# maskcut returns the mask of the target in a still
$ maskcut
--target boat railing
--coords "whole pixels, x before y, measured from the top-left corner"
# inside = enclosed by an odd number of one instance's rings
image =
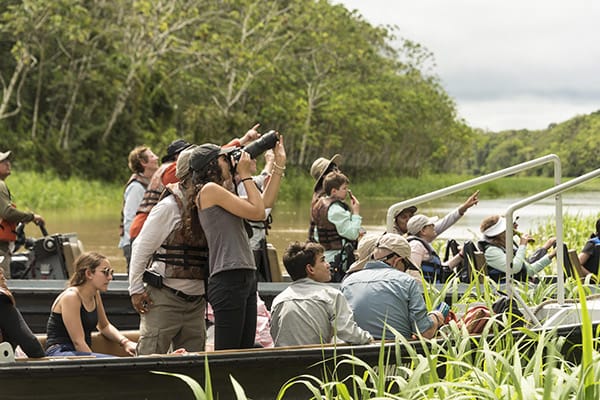
[[[555,212],[557,245],[556,246],[557,254],[556,259],[558,263],[564,262],[563,239],[563,230],[562,193],[569,190],[599,176],[600,176],[600,169],[597,169],[564,183],[563,183],[514,203],[507,208],[505,214],[506,221],[512,221],[513,213],[517,210],[533,203],[551,196],[555,196]],[[564,305],[564,275],[563,268],[557,267],[557,301],[560,305]],[[513,236],[513,224],[507,223],[505,235],[506,243],[511,243]],[[510,297],[512,293],[511,268],[507,268],[506,290]],[[507,250],[506,255],[506,265],[510,266],[513,260],[513,253]]]
[[[557,185],[561,183],[561,165],[559,157],[553,153],[548,155],[522,163],[475,178],[444,188],[406,200],[396,203],[388,208],[386,219],[386,230],[392,233],[394,224],[394,216],[396,212],[410,206],[415,206],[421,203],[433,200],[491,181],[550,163],[554,164],[554,184]]]

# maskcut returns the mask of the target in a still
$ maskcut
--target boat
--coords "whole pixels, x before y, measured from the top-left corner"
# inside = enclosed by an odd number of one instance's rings
[[[214,398],[235,399],[231,376],[239,383],[249,398],[258,399],[274,399],[285,383],[306,373],[328,381],[334,372],[342,379],[352,373],[361,373],[348,364],[338,362],[351,354],[371,366],[378,365],[381,352],[385,352],[386,367],[405,364],[411,361],[409,352],[394,340],[363,345],[319,345],[256,349],[215,351],[182,355],[159,355],[136,357],[120,357],[108,359],[97,359],[90,357],[57,357],[38,359],[16,359],[0,360],[0,378],[3,399],[36,399],[40,398],[73,399],[88,398],[139,399],[190,398],[190,390],[186,384],[176,377],[154,373],[184,374],[194,379],[203,387],[208,370]],[[512,336],[517,339],[523,335],[531,336],[531,332],[550,329],[566,339],[561,353],[577,362],[581,358],[582,326],[580,314],[581,308],[578,303],[571,303],[566,306],[552,302],[530,311],[536,314],[536,321],[531,321],[527,331],[515,330]],[[117,344],[108,342],[96,333],[92,348],[96,351],[124,355]],[[586,302],[594,331],[600,326],[600,299],[596,298]],[[294,385],[287,393],[285,398],[307,398],[311,395],[303,385]],[[415,340],[408,342],[414,352],[424,355],[431,342]],[[435,342],[444,346],[445,339],[438,337]],[[135,340],[135,332],[127,332]]]

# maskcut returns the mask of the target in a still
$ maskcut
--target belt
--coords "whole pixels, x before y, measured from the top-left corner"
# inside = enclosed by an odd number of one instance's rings
[[[202,295],[188,295],[181,291],[167,286],[163,285],[163,288],[165,288],[172,292],[172,293],[188,302],[194,302],[202,298],[204,296]]]

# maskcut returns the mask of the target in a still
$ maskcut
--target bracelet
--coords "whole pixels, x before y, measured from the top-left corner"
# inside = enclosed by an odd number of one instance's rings
[[[281,171],[273,170],[272,175],[278,175],[282,177],[285,176],[285,173]]]
[[[246,177],[248,178],[244,178],[240,180],[240,183],[244,183],[243,182],[248,180],[252,180],[252,177]]]
[[[129,339],[126,337],[124,337],[119,340],[119,344],[122,348],[123,347],[125,343],[129,342]]]
[[[275,168],[276,168],[282,171],[286,169],[286,168],[284,165],[283,167],[278,165],[275,161],[273,164]]]

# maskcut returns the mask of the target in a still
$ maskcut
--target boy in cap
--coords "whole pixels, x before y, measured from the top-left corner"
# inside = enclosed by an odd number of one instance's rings
[[[331,264],[334,271],[333,282],[340,282],[350,265],[354,260],[354,250],[361,231],[362,218],[360,214],[360,204],[348,187],[349,180],[345,175],[339,172],[331,172],[323,179],[323,188],[326,196],[319,198],[312,208],[311,216],[316,226],[314,241],[319,242],[325,249],[325,258]],[[350,197],[350,206],[345,201],[346,197]]]
[[[354,273],[347,277],[342,283],[341,289],[354,313],[354,317],[359,326],[368,331],[377,339],[383,338],[384,329],[388,331],[392,328],[407,338],[411,338],[415,334],[420,332],[425,338],[431,338],[444,323],[444,315],[439,311],[433,311],[428,314],[422,292],[422,288],[417,281],[405,272],[415,267],[410,263],[410,247],[406,239],[399,234],[387,233],[380,237],[373,252],[373,260],[368,261],[363,270]]]
[[[330,343],[334,336],[350,344],[363,344],[368,343],[373,340],[370,334],[357,326],[353,318],[352,312],[345,298],[340,291],[325,283],[331,279],[331,274],[329,266],[324,256],[324,250],[321,245],[310,242],[302,243],[296,242],[289,245],[283,257],[283,261],[286,269],[293,280],[289,287],[275,297],[271,309],[271,334],[275,342],[275,346],[286,346],[312,344]]]
[[[4,152],[0,152],[0,266],[4,271],[4,275],[9,278],[11,277],[10,265],[11,259],[11,254],[14,249],[14,243],[16,239],[16,227],[19,222],[27,223],[32,221],[37,224],[43,224],[44,220],[40,215],[30,212],[25,212],[18,210],[12,200],[11,194],[5,182],[6,178],[11,174],[11,150]]]

